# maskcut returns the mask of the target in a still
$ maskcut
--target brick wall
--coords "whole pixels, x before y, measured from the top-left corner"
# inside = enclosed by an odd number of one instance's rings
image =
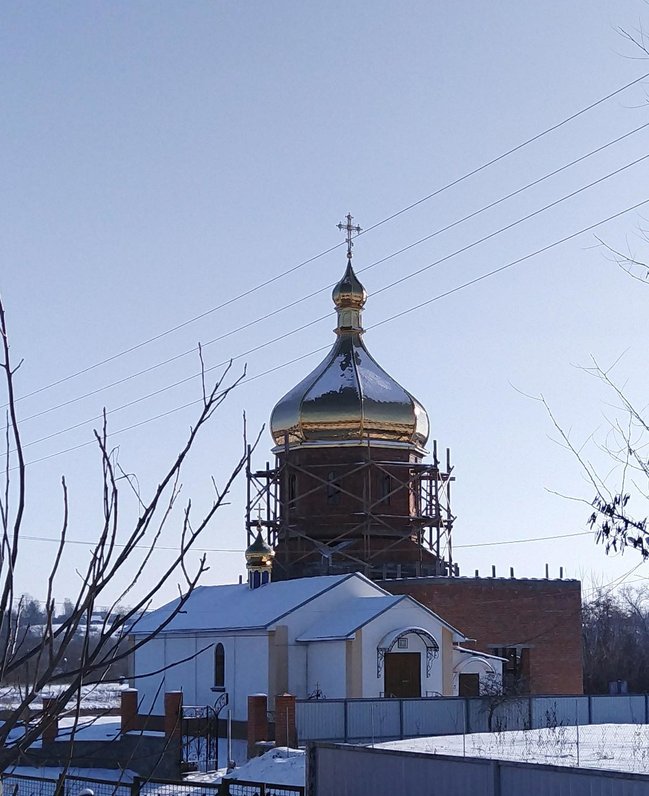
[[[476,642],[465,646],[492,653],[494,647],[519,647],[525,649],[526,664],[529,668],[529,692],[535,694],[581,694],[583,690],[581,631],[581,595],[580,582],[575,580],[534,580],[528,579],[428,577],[385,581],[378,583],[393,594],[409,594]]]

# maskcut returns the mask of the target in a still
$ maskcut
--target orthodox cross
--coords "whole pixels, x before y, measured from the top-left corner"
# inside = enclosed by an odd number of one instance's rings
[[[347,250],[347,257],[349,261],[352,257],[352,249],[353,245],[352,238],[352,233],[356,233],[358,235],[361,231],[361,227],[357,225],[352,225],[353,217],[349,212],[346,217],[346,225],[341,222],[337,225],[338,229],[346,232]]]

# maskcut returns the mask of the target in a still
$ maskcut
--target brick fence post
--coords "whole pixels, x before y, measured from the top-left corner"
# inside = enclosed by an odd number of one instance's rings
[[[247,735],[248,751],[248,758],[254,757],[257,753],[255,744],[259,741],[268,740],[268,700],[266,694],[248,695]]]
[[[42,741],[46,743],[51,743],[55,741],[58,734],[57,698],[52,697],[43,697],[43,720],[44,720],[42,736]]]
[[[164,706],[165,714],[164,721],[165,737],[167,741],[176,740],[180,743],[182,732],[181,723],[183,700],[183,693],[180,691],[165,692],[164,699]]]
[[[284,694],[276,696],[275,713],[275,746],[297,747],[296,719],[296,701],[295,696],[288,694]]]
[[[131,731],[137,729],[138,703],[138,691],[135,689],[127,689],[121,692],[120,701],[120,727],[122,735]]]

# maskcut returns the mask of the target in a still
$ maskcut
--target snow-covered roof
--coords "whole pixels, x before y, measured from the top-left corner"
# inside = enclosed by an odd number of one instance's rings
[[[338,607],[335,613],[323,617],[295,640],[301,642],[323,641],[328,640],[333,641],[351,637],[356,631],[398,603],[409,602],[421,609],[438,621],[452,633],[454,641],[466,640],[466,636],[435,613],[417,601],[409,595],[388,595],[373,597],[352,597],[343,605]]]
[[[503,657],[488,653],[478,650],[471,649],[456,645],[453,650],[457,652],[477,657],[493,659],[502,661],[506,661],[507,659]]]
[[[354,597],[341,606],[337,607],[336,612],[323,617],[297,638],[297,642],[308,642],[322,640],[336,640],[349,638],[360,628],[397,603],[403,600],[404,596],[392,596],[364,597]]]
[[[369,583],[360,573],[346,574],[303,578],[285,581],[272,582],[253,589],[246,584],[207,586],[198,587],[190,596],[180,612],[172,619],[162,632],[205,631],[228,631],[267,628],[292,611],[350,578],[359,578]],[[178,605],[179,598],[164,606],[147,614],[131,628],[131,632],[136,635],[155,631]],[[387,594],[380,587],[376,586],[377,594]]]

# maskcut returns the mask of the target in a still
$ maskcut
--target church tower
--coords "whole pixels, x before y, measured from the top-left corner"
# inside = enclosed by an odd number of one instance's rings
[[[450,458],[447,450],[445,472],[441,471],[434,443],[432,463],[424,462],[430,424],[424,407],[375,361],[363,341],[362,312],[368,296],[352,267],[352,233],[360,231],[349,214],[345,225],[337,225],[347,233],[347,266],[332,295],[337,317],[334,346],[321,364],[282,398],[273,409],[270,424],[274,445],[275,467],[253,472],[249,460],[247,520],[249,542],[260,524],[274,553],[273,580],[317,575],[359,571],[373,579],[453,573],[451,553]],[[251,520],[256,511],[260,518]]]

